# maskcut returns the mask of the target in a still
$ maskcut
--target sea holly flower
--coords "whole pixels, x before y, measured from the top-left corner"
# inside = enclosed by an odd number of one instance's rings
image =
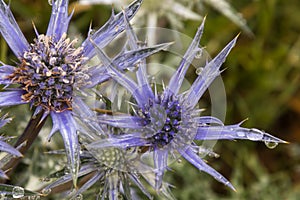
[[[203,32],[204,24],[204,20],[190,45],[182,59],[177,70],[172,76],[167,86],[163,86],[163,91],[158,91],[155,84],[152,88],[147,79],[146,66],[142,64],[136,72],[137,83],[126,74],[122,73],[116,69],[114,62],[110,60],[100,48],[97,48],[98,56],[107,64],[111,76],[131,93],[135,102],[131,102],[132,110],[129,115],[108,115],[106,114],[98,116],[98,120],[107,124],[124,130],[124,134],[118,135],[113,135],[109,138],[96,141],[89,145],[88,148],[105,148],[109,147],[122,148],[139,148],[152,154],[153,163],[156,174],[156,188],[158,191],[161,186],[164,173],[168,168],[168,159],[179,154],[198,169],[209,174],[222,183],[234,190],[232,184],[222,175],[207,164],[201,157],[199,153],[203,152],[203,147],[196,144],[199,141],[224,139],[228,140],[239,139],[244,139],[276,144],[286,142],[282,140],[257,129],[250,129],[241,127],[241,123],[234,125],[224,125],[222,121],[217,118],[210,116],[200,116],[201,110],[197,106],[200,99],[209,86],[213,81],[221,72],[220,67],[224,62],[229,53],[236,43],[237,37],[230,42],[225,47],[215,58],[208,62],[198,74],[198,76],[189,89],[183,93],[179,93],[181,87],[186,73],[193,60],[202,50],[199,46],[200,39]],[[132,31],[125,31],[131,34],[132,42],[133,47],[136,37]]]
[[[4,64],[0,67],[0,84],[5,84],[6,86],[0,97],[0,107],[17,105],[22,104],[28,104],[35,109],[34,116],[38,114],[43,113],[42,121],[46,116],[51,115],[53,126],[49,139],[57,131],[61,132],[64,142],[67,156],[70,169],[75,186],[79,165],[79,145],[76,131],[77,129],[76,124],[72,115],[72,105],[76,92],[79,92],[86,87],[91,87],[103,81],[109,79],[104,70],[96,66],[88,67],[87,63],[95,54],[94,46],[90,41],[102,48],[104,47],[124,30],[125,25],[124,20],[124,14],[129,20],[135,15],[140,5],[142,0],[136,0],[121,12],[115,16],[114,12],[111,17],[103,27],[88,36],[78,48],[76,44],[77,39],[71,40],[67,35],[68,28],[72,15],[68,15],[68,0],[52,0],[52,11],[48,27],[45,34],[40,34],[34,27],[37,36],[33,43],[29,43],[25,38],[18,25],[8,5],[2,0],[0,0],[0,32],[15,55],[18,59],[16,66]],[[137,52],[129,52],[118,57],[129,57]],[[144,54],[152,53],[147,49],[139,53]],[[120,66],[123,66],[125,70],[127,65],[119,62]],[[130,64],[134,64],[137,60],[133,60]]]
[[[100,199],[108,199],[112,200],[119,199],[121,195],[125,199],[133,199],[134,188],[138,188],[148,199],[153,199],[144,182],[145,181],[153,187],[155,185],[154,170],[140,161],[140,153],[133,148],[129,149],[111,147],[103,148],[86,148],[91,142],[98,141],[113,134],[121,134],[121,130],[113,128],[108,125],[102,124],[97,121],[97,116],[81,99],[77,99],[74,103],[74,110],[80,133],[80,140],[84,147],[80,153],[81,164],[78,176],[82,180],[83,180],[78,188],[69,192],[68,197],[75,199],[79,197],[83,197],[85,191],[91,190],[93,186],[95,190],[100,192],[96,196]],[[51,191],[58,187],[71,181],[72,179],[71,174],[65,174],[59,175],[60,171],[49,176],[49,178],[56,177],[57,179],[44,188],[43,191]],[[163,183],[163,188],[161,194],[168,199],[172,199],[172,195],[169,191],[167,183]]]
[[[86,150],[82,150],[80,154],[81,165],[79,170],[78,177],[82,178],[86,177],[87,181],[82,184],[77,190],[69,192],[71,193],[68,196],[75,198],[82,195],[86,190],[90,189],[93,185],[97,186],[95,189],[101,188],[100,193],[96,196],[107,198],[112,200],[117,199],[120,195],[124,195],[127,199],[131,199],[131,193],[132,183],[139,187],[142,192],[151,200],[151,196],[144,185],[139,179],[140,173],[139,175],[135,160],[138,162],[138,160],[132,156],[132,152],[127,151],[123,149],[117,148],[109,148],[111,147],[90,151]],[[69,174],[67,174],[62,176],[53,182],[43,189],[43,191],[50,191],[54,188],[58,187],[71,181],[73,177]]]
[[[15,156],[20,157],[23,155],[16,149],[4,141],[7,139],[3,136],[0,136],[0,151],[3,151]],[[2,127],[11,121],[11,118],[8,118],[7,115],[5,115],[0,118],[0,128]],[[0,169],[0,177],[3,178],[8,178],[4,171]],[[2,167],[2,163],[0,163],[1,165]]]
[[[99,199],[103,198],[113,200],[120,199],[120,195],[125,199],[133,199],[132,195],[136,187],[149,199],[153,199],[142,179],[143,179],[150,184],[154,184],[154,173],[149,170],[147,173],[144,173],[145,168],[146,170],[150,166],[142,165],[137,156],[134,156],[136,153],[119,148],[107,147],[109,148],[104,148],[89,150],[82,150],[80,156],[81,163],[80,169],[78,174],[79,178],[85,179],[85,180],[77,190],[71,190],[68,195],[71,199],[75,199],[79,197],[83,197],[85,191],[94,189],[100,193],[94,195]],[[51,192],[53,189],[61,186],[73,180],[70,174],[63,175],[44,188],[43,191],[47,191]],[[163,183],[163,188],[161,194],[171,200],[173,194],[169,193],[168,184]],[[142,168],[142,172],[140,172],[140,168]],[[54,172],[53,176],[57,176]]]

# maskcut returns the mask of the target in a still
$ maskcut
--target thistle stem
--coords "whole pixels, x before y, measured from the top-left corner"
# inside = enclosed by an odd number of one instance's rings
[[[14,146],[14,147],[18,147],[18,151],[23,155],[25,155],[37,137],[41,129],[45,123],[47,118],[46,116],[43,120],[44,111],[41,111],[40,113],[34,116],[32,116],[25,129],[23,133],[18,139]],[[4,165],[2,169],[5,171],[8,170],[7,175],[9,176],[19,163],[22,158],[23,157],[13,157],[9,162]],[[5,181],[6,180],[2,181],[5,182]]]
[[[52,188],[51,187],[51,192],[48,194],[46,195],[55,194],[62,193],[68,191],[73,187],[73,183],[71,179],[70,181],[65,183]],[[91,172],[91,173],[84,176],[79,179],[77,187],[80,188],[95,175],[95,172]],[[43,193],[43,189],[45,188],[43,188],[38,191],[41,193]]]

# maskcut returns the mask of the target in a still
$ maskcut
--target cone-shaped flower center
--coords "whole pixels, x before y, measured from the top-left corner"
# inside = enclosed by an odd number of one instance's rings
[[[75,48],[74,45],[76,40],[71,41],[65,34],[57,41],[54,40],[53,36],[39,35],[37,39],[35,39],[29,50],[25,51],[22,57],[22,62],[19,67],[15,69],[14,73],[8,77],[13,83],[20,84],[24,92],[22,99],[27,102],[31,102],[35,106],[41,106],[44,110],[60,112],[67,109],[71,109],[73,88],[75,80],[76,73],[80,72],[83,60],[84,60],[82,48]]]
[[[109,148],[105,149],[100,149],[102,150],[98,152],[97,157],[101,164],[103,164],[108,167],[111,168],[117,168],[124,167],[125,160],[125,156],[123,152],[119,149],[115,148]]]
[[[124,171],[128,170],[128,164],[133,157],[132,152],[130,152],[131,159],[126,154],[126,150],[121,149],[117,148],[109,147],[108,148],[90,149],[89,150],[92,161],[93,162],[99,164],[99,170],[100,168],[104,169],[103,168],[110,171],[113,170]]]
[[[161,148],[170,143],[174,138],[178,132],[181,128],[181,109],[182,109],[180,105],[178,100],[173,100],[173,98],[168,99],[170,100],[165,101],[161,101],[158,103],[150,103],[149,106],[149,110],[144,112],[143,113],[145,117],[151,125],[152,127],[156,132],[150,139],[154,147],[158,147]]]

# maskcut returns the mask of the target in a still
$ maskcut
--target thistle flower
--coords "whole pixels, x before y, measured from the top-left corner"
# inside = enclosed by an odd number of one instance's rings
[[[202,50],[199,46],[200,39],[203,32],[204,25],[203,21],[188,49],[182,59],[176,72],[172,75],[168,85],[164,87],[162,92],[157,91],[156,86],[152,89],[147,78],[145,64],[141,64],[136,73],[137,83],[128,76],[119,72],[114,66],[114,62],[110,60],[100,48],[97,48],[98,55],[109,67],[109,72],[112,78],[118,82],[130,92],[135,102],[132,103],[132,114],[126,115],[100,115],[97,120],[112,126],[123,128],[125,134],[117,135],[113,135],[109,138],[94,142],[87,147],[90,148],[105,148],[109,147],[120,148],[129,148],[133,147],[145,150],[152,154],[155,172],[156,172],[156,188],[158,191],[161,186],[164,173],[168,166],[168,157],[178,154],[184,158],[200,170],[209,174],[222,183],[234,190],[234,188],[229,181],[205,162],[197,153],[203,151],[203,147],[197,145],[196,141],[214,140],[223,139],[227,140],[242,139],[278,144],[286,142],[258,129],[250,129],[241,127],[241,123],[234,125],[224,125],[221,120],[211,116],[199,116],[201,110],[197,108],[198,101],[212,82],[221,72],[220,68],[224,61],[236,42],[237,37],[232,40],[216,57],[206,64],[201,72],[188,90],[182,93],[179,93],[186,72],[192,61]],[[131,34],[132,44],[137,43],[137,38],[132,31],[125,31]]]
[[[49,140],[56,131],[60,131],[64,141],[67,157],[70,165],[73,180],[75,186],[79,165],[79,145],[76,131],[77,129],[76,124],[72,115],[72,103],[75,97],[75,93],[86,87],[91,87],[102,81],[106,80],[109,77],[101,74],[104,70],[96,66],[92,67],[88,67],[87,63],[95,54],[93,45],[89,40],[93,40],[99,47],[103,48],[119,34],[124,30],[124,14],[129,20],[135,15],[140,5],[142,0],[136,0],[122,12],[116,15],[113,13],[111,17],[105,25],[93,34],[89,34],[87,38],[80,47],[76,47],[76,39],[72,40],[67,37],[68,26],[72,15],[67,15],[69,0],[52,0],[52,12],[47,31],[45,34],[40,34],[34,27],[37,37],[33,43],[29,44],[17,24],[11,11],[4,1],[0,0],[0,32],[15,55],[18,59],[16,67],[4,64],[0,68],[0,84],[6,84],[5,91],[1,92],[0,103],[0,107],[17,105],[22,104],[28,104],[35,109],[34,115],[44,112],[43,119],[50,114],[52,118],[53,127],[49,136]],[[9,88],[12,85],[17,85],[17,87]]]
[[[72,199],[80,196],[82,197],[84,192],[94,186],[97,191],[101,188],[99,193],[97,194],[97,198],[114,200],[119,199],[121,195],[126,199],[133,199],[133,186],[136,186],[148,199],[152,199],[152,197],[141,179],[143,179],[152,186],[154,186],[154,170],[140,161],[140,153],[134,149],[127,149],[121,148],[109,147],[107,148],[100,148],[94,149],[84,148],[80,153],[81,164],[78,176],[84,180],[81,185],[77,190],[72,191],[67,195]],[[91,142],[100,140],[113,134],[121,134],[120,129],[117,130],[107,125],[100,124],[96,119],[97,117],[95,113],[80,99],[76,99],[74,103],[74,111],[76,114],[81,133],[80,137],[84,147],[87,147]],[[72,178],[70,174],[67,174],[62,176],[44,188],[43,191],[50,191],[66,183],[70,182]],[[169,193],[168,184],[163,183],[163,187],[162,194],[170,200],[172,195]]]
[[[137,163],[134,161],[138,160],[132,156],[132,152],[127,151],[119,148],[104,148],[100,149],[91,151],[87,150],[82,150],[80,156],[81,164],[79,172],[77,177],[82,178],[86,177],[87,181],[83,183],[77,191],[70,192],[69,196],[72,198],[83,195],[84,192],[89,189],[94,185],[97,185],[97,188],[102,188],[97,196],[105,198],[112,200],[118,199],[119,195],[124,195],[127,199],[131,199],[131,182],[138,186],[143,193],[151,200],[151,196],[146,188],[139,179],[140,174],[136,166]],[[55,181],[43,189],[43,191],[50,191],[54,188],[69,182],[73,179],[70,174],[66,174],[59,178]]]
[[[0,151],[3,151],[18,157],[20,157],[23,155],[20,152],[10,145],[5,142],[6,137],[0,136]],[[11,121],[11,118],[7,118],[7,115],[5,115],[0,118],[0,128],[2,127]],[[3,170],[0,169],[0,177],[3,178],[8,178]],[[2,166],[2,163],[1,164]]]

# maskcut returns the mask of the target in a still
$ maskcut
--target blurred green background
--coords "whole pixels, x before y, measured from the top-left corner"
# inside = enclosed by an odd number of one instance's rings
[[[175,187],[172,191],[177,198],[185,200],[192,199],[267,199],[300,199],[300,93],[299,88],[300,78],[300,1],[296,0],[245,0],[243,1],[228,1],[232,6],[243,15],[253,35],[246,34],[235,24],[219,12],[207,5],[200,11],[196,7],[192,10],[207,16],[204,33],[201,43],[213,57],[234,37],[241,32],[236,46],[230,54],[223,66],[226,70],[222,73],[227,95],[227,107],[226,124],[237,123],[247,118],[244,127],[257,127],[291,143],[286,145],[280,145],[274,149],[268,149],[264,144],[245,141],[220,141],[214,146],[214,151],[220,154],[220,158],[207,158],[209,164],[227,177],[236,188],[236,192],[231,191],[208,175],[197,171],[194,167],[184,161],[171,166],[174,171],[168,173],[166,177]],[[33,21],[39,32],[44,33],[47,27],[51,9],[47,0],[11,0],[11,9],[27,39],[31,42],[35,36],[32,24]],[[53,171],[53,167],[58,163],[49,160],[51,156],[41,154],[51,148],[40,136],[40,142],[36,142],[34,146],[18,168],[18,172],[11,179],[9,183],[30,187],[30,181],[36,182],[48,173]],[[84,6],[75,1],[71,1],[71,8],[75,7],[75,11],[68,34],[86,37],[90,23],[96,28],[104,24],[111,14],[111,6],[103,5]],[[5,134],[20,135],[31,114],[24,112],[25,106],[12,109],[6,109],[15,120],[1,132]],[[16,60],[3,39],[0,37],[0,61],[12,64]],[[183,27],[179,31],[192,37],[201,21],[184,20]],[[170,28],[167,18],[162,17],[160,21],[165,27]],[[50,130],[44,129],[45,135]],[[195,78],[195,74],[191,76]]]

